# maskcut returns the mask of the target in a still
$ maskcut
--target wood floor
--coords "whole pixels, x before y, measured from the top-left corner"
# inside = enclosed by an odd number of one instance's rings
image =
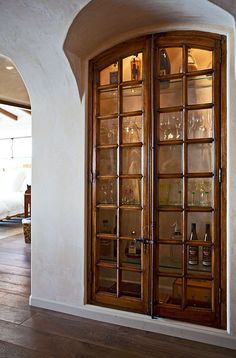
[[[30,292],[30,244],[25,244],[22,234],[18,234],[0,240],[0,358],[38,358],[51,357],[60,358],[79,357],[114,358],[119,357],[123,358],[130,357],[150,357],[165,358],[172,357],[207,358],[236,357],[236,352],[231,350],[185,340],[133,329],[126,328],[116,325],[102,323],[95,321],[39,309],[29,308],[28,299]]]

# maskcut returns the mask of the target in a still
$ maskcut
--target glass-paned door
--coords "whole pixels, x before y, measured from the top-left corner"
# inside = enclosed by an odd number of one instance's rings
[[[216,51],[212,46],[201,48],[201,43],[197,44],[183,40],[181,44],[172,40],[164,46],[164,41],[157,38],[155,52],[155,101],[156,105],[155,122],[155,208],[156,222],[154,266],[154,289],[155,315],[159,316],[185,319],[193,322],[210,324],[217,321],[219,313],[218,307],[219,259],[218,243],[219,225],[219,146],[219,128],[217,111],[220,99],[218,84],[218,73]]]
[[[96,79],[94,87],[94,100],[96,109],[94,113],[93,142],[93,166],[92,170],[93,182],[93,207],[92,234],[93,272],[92,293],[94,301],[109,304],[147,313],[148,307],[147,303],[149,263],[148,248],[144,247],[143,238],[148,235],[149,228],[148,224],[147,181],[147,148],[146,139],[147,133],[145,95],[143,74],[146,64],[143,41],[135,51],[126,51],[110,63],[103,64],[96,69]]]

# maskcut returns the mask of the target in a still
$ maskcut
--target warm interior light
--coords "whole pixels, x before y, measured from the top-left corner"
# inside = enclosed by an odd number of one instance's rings
[[[13,70],[15,68],[12,66],[6,66],[6,69],[9,70]]]

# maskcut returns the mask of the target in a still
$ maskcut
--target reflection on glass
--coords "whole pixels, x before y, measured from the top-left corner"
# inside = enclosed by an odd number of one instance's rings
[[[107,175],[116,175],[117,169],[117,150],[115,149],[101,149],[97,151],[98,156],[97,161],[98,161],[97,165],[97,169],[98,175],[102,176]]]
[[[117,259],[117,242],[116,240],[102,239],[98,239],[98,250],[99,254],[98,256],[99,260],[108,261],[114,263],[116,263]]]
[[[117,215],[116,210],[112,209],[97,209],[97,233],[100,234],[110,234],[110,235],[114,234],[116,235],[117,226],[116,223],[117,219]]]
[[[159,50],[159,57],[160,75],[175,74],[181,72],[182,72],[182,48],[175,47],[172,47],[168,48],[163,48]]]
[[[139,210],[121,210],[120,213],[120,236],[127,237],[132,237],[133,239],[140,238],[141,236],[141,211]]]
[[[131,148],[122,148],[121,151],[121,168],[122,174],[141,174],[141,148],[139,147],[135,147]]]
[[[168,277],[159,277],[159,293],[158,302],[161,304],[171,304],[180,305],[182,300],[182,279],[177,279],[176,278]],[[178,281],[178,280],[179,280],[179,284]]]
[[[210,75],[208,76],[197,76],[188,78],[188,104],[192,105],[193,104],[197,104],[212,103],[212,76]]]
[[[158,155],[159,153],[159,173],[165,174],[166,173],[181,173],[182,171],[182,146],[180,145],[171,145],[165,146],[167,145],[163,146],[159,146]]]
[[[117,191],[116,180],[98,180],[97,183],[97,204],[116,204],[117,202]]]
[[[167,240],[171,239],[176,240],[182,240],[183,228],[183,214],[179,212],[159,212],[159,239],[162,240]],[[177,232],[178,234],[175,233]]]
[[[122,142],[125,143],[133,143],[142,142],[142,116],[134,116],[130,117],[124,117],[122,121]]]
[[[121,204],[124,205],[140,205],[141,203],[141,180],[139,179],[121,179],[121,196],[120,194],[121,200]]]
[[[123,73],[122,78],[123,76],[123,82],[133,80],[141,80],[142,78],[142,53],[136,53],[123,59],[122,62]]]
[[[120,240],[120,262],[122,266],[132,265],[133,266],[140,268],[141,264],[141,243],[136,241],[137,240]]]
[[[99,271],[98,278],[98,291],[103,291],[112,293],[116,294],[117,286],[116,282],[117,280],[117,274],[116,269],[100,268],[97,270]]]
[[[122,104],[123,112],[129,112],[142,110],[143,105],[142,102],[142,86],[131,86],[127,87],[124,87],[122,90],[122,100],[123,98]]]
[[[213,205],[213,196],[212,183],[212,179],[210,178],[203,178],[199,179],[195,178],[197,179],[189,179],[188,182],[188,205],[191,206],[201,206],[212,207]]]
[[[170,245],[164,244],[166,245],[159,245],[159,270],[160,272],[164,272],[181,273],[182,271],[182,245],[173,245],[175,244]]]
[[[99,144],[101,145],[112,144],[116,144],[117,142],[117,119],[111,119],[101,120],[100,118],[99,122],[100,126],[100,135]]]
[[[160,179],[159,182],[159,205],[164,206],[173,205],[178,206],[182,205],[183,197],[182,192],[183,194],[183,184],[182,179]]]
[[[210,109],[192,110],[188,112],[188,137],[189,139],[200,138],[209,138],[213,137],[213,110],[212,108]]]
[[[114,62],[116,63],[112,64],[101,71],[100,72],[100,85],[105,85],[114,84],[118,83],[118,62]]]
[[[210,281],[200,280],[190,279],[188,280],[187,281],[187,303],[189,306],[207,308],[211,308],[212,285]]]
[[[139,298],[141,297],[141,273],[137,272],[127,271],[121,270],[120,273],[121,277],[120,288],[120,294],[122,295]]]
[[[214,147],[211,142],[206,144],[189,144],[188,147],[188,172],[190,173],[203,172],[212,172],[213,170],[213,165],[212,161],[213,157],[213,153],[212,152]]]
[[[200,70],[211,69],[212,67],[212,51],[205,50],[194,48],[190,48],[189,51],[195,64],[195,68],[193,68],[192,63],[188,61],[188,72],[193,71]]]
[[[162,108],[178,106],[182,105],[182,79],[180,80],[178,79],[176,80],[160,81],[160,108]]]
[[[118,112],[117,99],[117,90],[102,90],[104,91],[100,91],[99,102],[99,114],[102,115],[107,115],[114,114]]]
[[[160,113],[160,117],[159,123],[160,133],[159,135],[160,141],[173,140],[181,140],[183,137],[183,127],[182,112],[171,112],[167,113]]]

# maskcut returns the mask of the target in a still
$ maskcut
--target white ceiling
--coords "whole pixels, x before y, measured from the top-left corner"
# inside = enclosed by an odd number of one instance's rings
[[[30,101],[27,90],[21,77],[19,73],[13,63],[9,59],[5,57],[0,55],[0,104],[2,100],[3,101],[14,103],[21,105],[25,105],[30,106]],[[6,69],[7,66],[14,67],[10,70]]]

